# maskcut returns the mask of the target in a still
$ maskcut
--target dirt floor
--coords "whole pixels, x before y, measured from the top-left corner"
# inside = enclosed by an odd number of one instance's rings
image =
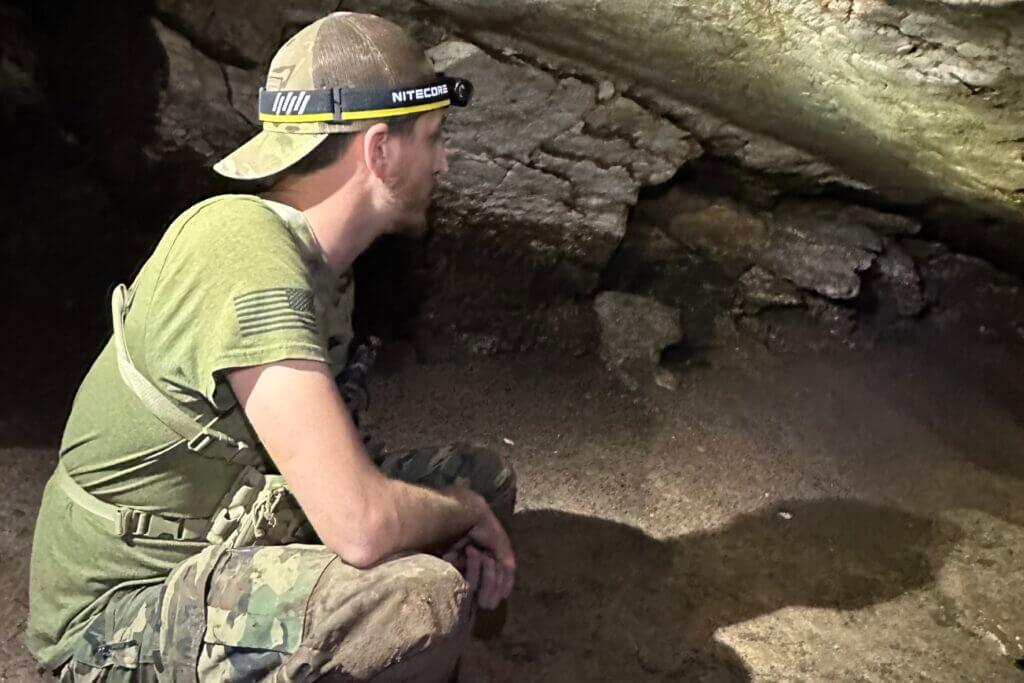
[[[386,357],[375,387],[375,428],[394,447],[470,439],[507,452],[519,472],[521,506],[512,530],[521,566],[516,592],[507,608],[501,636],[475,642],[464,663],[465,681],[1024,681],[1024,387],[1020,384],[1024,347],[922,330],[909,337],[879,343],[873,350],[801,357],[772,355],[752,347],[730,351],[678,369],[680,388],[626,392],[592,360],[529,356],[419,365],[398,351]],[[28,556],[37,499],[54,462],[53,438],[66,406],[15,370],[13,385],[37,400],[35,411],[7,410],[0,425],[0,468],[6,488],[0,507],[0,643],[0,680],[38,680],[18,637],[25,620]]]

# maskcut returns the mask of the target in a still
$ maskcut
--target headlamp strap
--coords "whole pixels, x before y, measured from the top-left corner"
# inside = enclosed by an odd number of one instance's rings
[[[353,89],[331,88],[311,90],[271,91],[261,88],[259,94],[259,120],[272,123],[297,123],[320,122],[340,123],[358,120],[392,117],[428,111],[453,105],[465,106],[470,98],[461,94],[472,91],[472,85],[461,79],[446,78],[442,75],[440,80],[430,85],[408,88],[384,89]]]

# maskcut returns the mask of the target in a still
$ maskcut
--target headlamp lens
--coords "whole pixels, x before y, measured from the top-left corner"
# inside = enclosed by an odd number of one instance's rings
[[[474,89],[472,83],[465,79],[449,77],[445,77],[444,80],[448,86],[450,101],[453,106],[464,107],[468,105],[471,101]]]

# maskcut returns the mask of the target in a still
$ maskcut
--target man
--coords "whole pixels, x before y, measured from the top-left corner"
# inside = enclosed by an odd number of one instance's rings
[[[174,221],[130,288],[115,290],[112,307],[114,334],[79,388],[63,437],[60,462],[44,493],[33,546],[28,645],[42,663],[66,681],[447,680],[456,664],[473,605],[493,609],[511,593],[515,572],[515,557],[501,521],[512,514],[515,478],[500,458],[483,449],[447,447],[371,459],[336,387],[351,338],[351,263],[379,234],[422,234],[435,176],[448,170],[441,132],[442,110],[470,86],[436,74],[419,47],[399,27],[372,15],[335,13],[301,30],[275,55],[259,105],[264,130],[214,167],[236,179],[276,178],[268,194],[219,196],[192,207]]]

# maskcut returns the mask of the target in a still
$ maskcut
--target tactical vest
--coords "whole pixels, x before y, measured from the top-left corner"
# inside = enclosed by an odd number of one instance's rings
[[[107,522],[111,532],[128,542],[133,538],[155,538],[184,541],[204,540],[232,547],[257,544],[275,544],[292,542],[302,539],[306,520],[288,493],[281,475],[266,474],[263,455],[250,445],[216,429],[219,416],[205,422],[198,416],[191,415],[165,395],[136,368],[125,344],[124,321],[130,305],[131,294],[123,284],[115,289],[112,297],[113,339],[119,372],[122,379],[153,416],[181,438],[189,451],[201,457],[216,457],[241,466],[242,470],[223,497],[218,510],[212,517],[173,517],[106,502],[88,492],[73,479],[62,463],[58,463],[55,480],[70,500]],[[216,443],[223,444],[222,448],[209,448]]]
[[[214,457],[242,466],[242,470],[225,493],[214,516],[190,517],[168,516],[103,501],[82,488],[59,461],[54,477],[56,483],[71,501],[106,522],[111,532],[128,542],[133,538],[154,538],[184,541],[203,541],[228,547],[255,545],[275,545],[314,540],[315,536],[304,515],[279,474],[267,474],[264,457],[258,449],[215,428],[221,418],[217,416],[208,421],[187,411],[169,398],[137,369],[127,348],[124,327],[134,293],[122,284],[112,294],[113,341],[120,377],[151,414],[181,438],[186,448],[199,457]],[[324,307],[331,363],[336,372],[345,365],[348,344],[351,340],[352,283],[350,274],[340,283],[323,267],[314,280],[315,295]],[[297,209],[264,199],[264,203],[287,223],[303,219]],[[316,243],[305,246],[318,252]]]

